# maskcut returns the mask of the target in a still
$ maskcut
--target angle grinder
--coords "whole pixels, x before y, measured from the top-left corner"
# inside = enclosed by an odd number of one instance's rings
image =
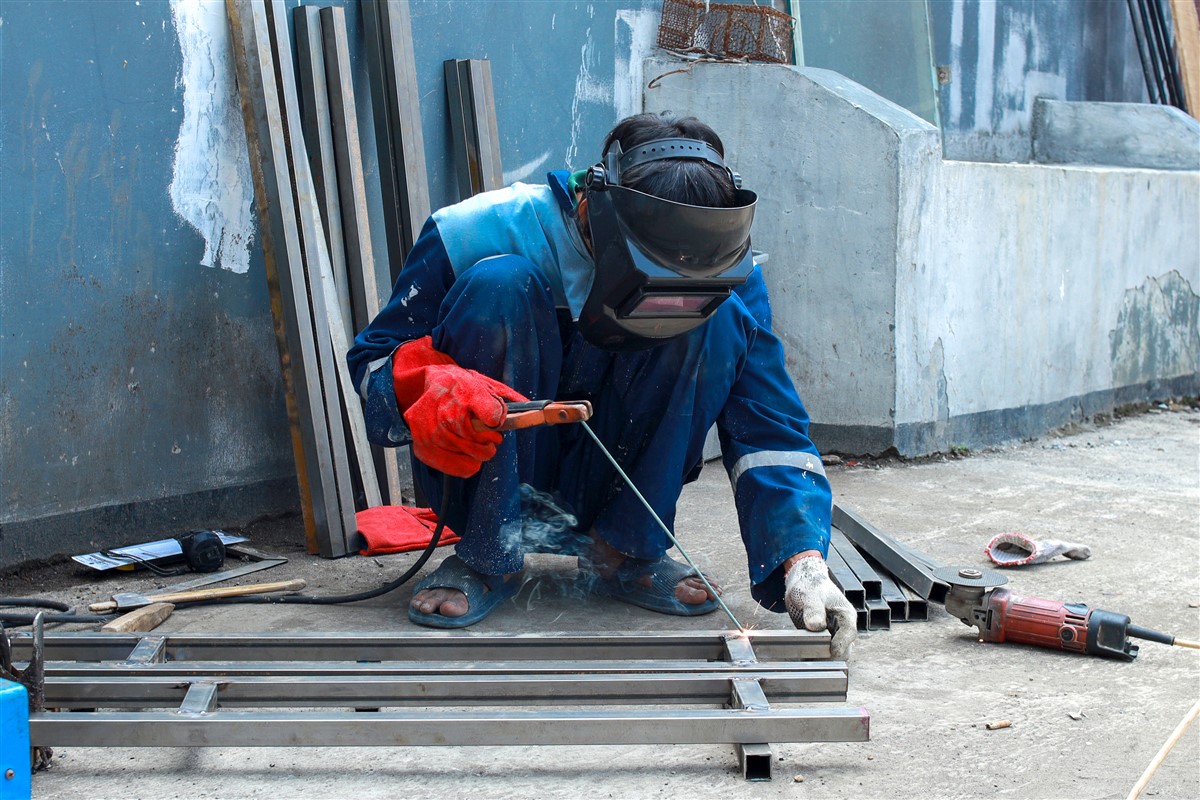
[[[981,642],[1014,642],[1126,661],[1135,660],[1139,647],[1130,641],[1131,637],[1167,644],[1196,648],[1198,643],[1178,640],[1174,636],[1132,624],[1129,616],[1099,609],[1092,609],[1081,603],[1068,603],[1019,595],[1003,587],[1009,579],[998,571],[964,567],[941,567],[933,571],[933,575],[950,586],[945,605],[947,611],[968,625],[977,627]]]

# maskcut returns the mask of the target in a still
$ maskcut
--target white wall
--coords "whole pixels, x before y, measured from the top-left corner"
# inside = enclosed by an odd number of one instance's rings
[[[942,161],[938,129],[834,72],[786,66],[649,61],[645,77],[661,76],[645,94],[647,109],[693,113],[718,129],[732,164],[761,198],[752,241],[772,255],[766,268],[777,332],[787,347],[788,367],[814,420],[814,437],[821,448],[848,452],[879,452],[892,446],[912,456],[964,444],[975,447],[1036,434],[1118,403],[1200,390],[1200,171]]]

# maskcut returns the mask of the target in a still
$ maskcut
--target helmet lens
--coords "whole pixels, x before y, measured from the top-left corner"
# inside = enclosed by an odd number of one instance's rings
[[[692,317],[703,316],[709,305],[718,303],[727,296],[727,292],[720,294],[648,294],[636,299],[634,304],[622,315],[633,318],[644,317]]]

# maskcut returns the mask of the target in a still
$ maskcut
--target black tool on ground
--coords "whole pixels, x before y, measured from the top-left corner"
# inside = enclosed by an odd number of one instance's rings
[[[216,532],[209,530],[195,530],[178,537],[184,558],[190,570],[196,572],[205,573],[216,572],[225,562],[225,546]]]
[[[978,628],[981,642],[1013,642],[1093,655],[1127,662],[1136,659],[1139,647],[1130,641],[1130,637],[1172,645],[1196,647],[1196,643],[1177,639],[1173,636],[1136,625],[1126,615],[1089,607],[1081,603],[1069,603],[1019,595],[1003,587],[1008,578],[998,572],[973,568],[941,567],[933,575],[951,585],[946,600],[946,610],[968,625]]]

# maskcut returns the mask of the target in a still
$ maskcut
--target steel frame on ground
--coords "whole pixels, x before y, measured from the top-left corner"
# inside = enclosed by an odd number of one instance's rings
[[[43,639],[45,710],[30,713],[30,739],[33,746],[323,746],[733,744],[747,779],[770,779],[772,757],[769,742],[867,741],[870,714],[860,707],[777,707],[770,703],[838,703],[846,700],[846,662],[829,660],[829,635],[804,631],[584,634],[315,633],[311,634],[147,634],[45,633]],[[10,633],[15,660],[33,658],[35,634]]]

